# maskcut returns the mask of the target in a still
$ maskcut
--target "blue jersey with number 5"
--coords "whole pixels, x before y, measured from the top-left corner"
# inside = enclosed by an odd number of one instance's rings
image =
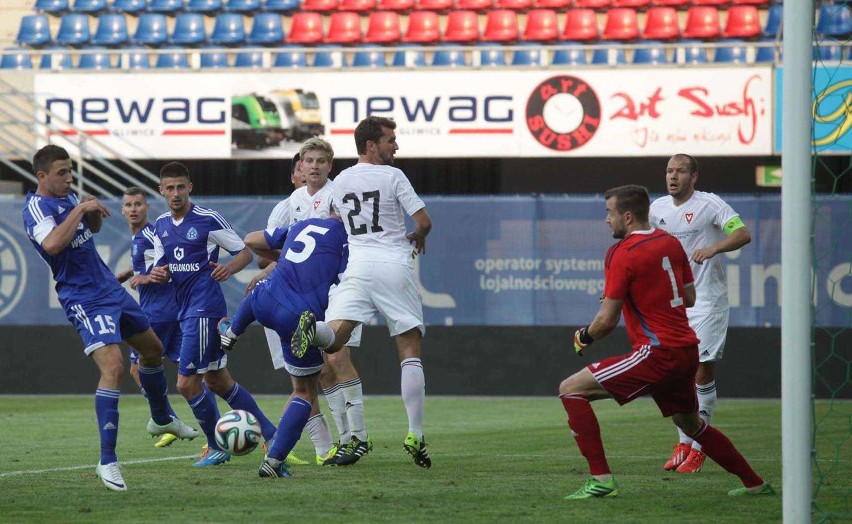
[[[329,217],[329,219],[310,219],[296,223],[288,228],[280,228],[265,231],[264,235],[269,247],[282,250],[276,267],[269,279],[274,295],[281,305],[298,314],[306,310],[310,310],[319,316],[323,315],[328,305],[330,287],[339,282],[339,276],[345,269],[348,258],[348,245],[347,234],[341,221]]]

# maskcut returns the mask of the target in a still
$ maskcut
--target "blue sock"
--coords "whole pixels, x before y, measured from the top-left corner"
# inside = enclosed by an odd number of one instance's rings
[[[268,442],[275,436],[276,428],[263,413],[258,406],[252,395],[246,390],[235,383],[232,390],[222,397],[234,409],[239,409],[244,410],[254,415],[260,424],[264,439]]]
[[[310,416],[312,407],[310,402],[298,397],[294,397],[281,418],[274,441],[271,445],[267,456],[279,460],[284,460],[297,443]]]
[[[173,409],[171,405],[169,404],[168,409],[169,407],[169,415],[174,418],[176,419],[178,418]],[[146,401],[148,398],[147,391],[143,388],[139,388],[141,389],[142,396],[146,398]]]
[[[210,449],[215,450],[219,449],[215,439],[215,427],[217,422],[220,417],[214,396],[205,389],[197,396],[187,401],[189,405],[195,415],[196,419],[205,435]]]
[[[118,406],[120,391],[116,390],[99,388],[96,392],[95,397],[95,407],[99,430],[101,450],[101,455],[100,464],[107,464],[118,461],[115,451],[117,440],[119,417]]]
[[[148,401],[152,418],[154,422],[160,425],[171,423],[173,411],[168,400],[168,387],[163,365],[154,368],[142,366],[140,363],[138,367],[140,383],[143,390]]]
[[[236,312],[231,319],[231,331],[235,334],[239,336],[243,334],[248,326],[252,324],[256,319],[253,310],[252,301],[250,297],[246,297],[247,299],[242,301]]]

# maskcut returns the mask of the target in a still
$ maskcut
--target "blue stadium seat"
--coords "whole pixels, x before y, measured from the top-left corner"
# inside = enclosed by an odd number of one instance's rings
[[[425,54],[420,44],[402,44],[396,47],[398,49],[394,54],[392,58],[392,66],[399,67],[421,67],[425,66]]]
[[[582,44],[574,42],[565,42],[561,44],[561,48],[555,51],[552,60],[552,64],[557,65],[583,65],[587,64],[585,46]]]
[[[224,10],[229,12],[252,13],[261,10],[261,4],[260,0],[225,0]]]
[[[166,53],[157,55],[156,68],[165,69],[186,69],[190,68],[188,57],[188,55],[185,48],[173,46],[167,46],[162,49],[171,51]]]
[[[287,51],[286,50],[275,53],[273,61],[273,67],[292,68],[298,68],[307,67],[307,58],[305,53],[300,51]],[[280,49],[286,49],[286,47]]]
[[[149,0],[148,11],[155,13],[163,13],[172,16],[183,10],[184,4],[183,0]]]
[[[351,66],[355,67],[382,67],[386,66],[384,51],[379,50],[373,51],[358,51],[354,53]]]
[[[13,69],[17,70],[33,68],[32,60],[26,49],[21,48],[11,47],[3,50],[8,53],[2,55],[2,59],[0,59],[0,69]]]
[[[48,15],[38,14],[22,16],[17,39],[17,44],[35,47],[49,44],[51,40]]]
[[[127,69],[131,70],[146,69],[150,68],[150,61],[148,52],[145,48],[139,47],[127,47],[122,49],[122,52],[119,56],[117,67],[121,69]]]
[[[755,62],[760,63],[772,63],[776,62],[776,43],[775,38],[765,38],[760,40],[761,47],[757,47],[755,55]]]
[[[852,33],[852,13],[847,5],[836,4],[832,5],[824,5],[819,8],[818,18],[816,28],[816,33],[824,35],[837,36],[847,35]]]
[[[159,13],[145,13],[139,17],[134,35],[131,41],[135,44],[141,45],[158,46],[166,43],[168,39],[167,22],[166,15]]]
[[[207,14],[213,14],[219,12],[222,8],[222,0],[189,0],[189,1],[185,8],[185,11],[190,12],[195,12]]]
[[[285,12],[287,13],[297,11],[301,6],[300,0],[265,0],[262,6],[262,10],[270,12]]]
[[[598,45],[605,46],[593,51],[591,63],[595,64],[618,65],[626,63],[625,53],[623,49],[618,47],[619,43],[606,41],[602,41],[598,43]]]
[[[541,44],[534,42],[528,42],[517,45],[528,47],[527,49],[518,49],[513,52],[511,65],[516,66],[540,66],[545,65],[546,61],[545,54],[541,48]]]
[[[227,55],[224,48],[220,46],[208,46],[201,49],[207,52],[200,53],[200,68],[205,69],[225,68],[229,67]]]
[[[464,50],[454,45],[452,49],[439,49],[434,52],[432,59],[432,66],[441,67],[464,67],[469,65],[469,63]]]
[[[96,70],[109,69],[111,68],[110,56],[104,47],[99,47],[91,46],[86,49],[88,51],[101,50],[97,52],[82,54],[77,65],[77,69],[92,69]]]
[[[281,15],[277,13],[266,12],[253,15],[252,29],[246,40],[247,44],[263,45],[280,44],[284,42],[284,34]]]
[[[769,7],[767,15],[766,23],[763,30],[763,34],[766,36],[776,36],[781,28],[783,17],[783,4],[777,4]]]
[[[665,49],[661,41],[647,40],[640,42],[643,45],[648,45],[652,47],[644,47],[638,48],[634,51],[633,62],[635,64],[640,64],[657,65],[669,63]]]
[[[683,47],[678,48],[678,57],[676,60],[677,63],[690,64],[702,64],[708,62],[707,56],[705,48],[701,46],[701,42],[697,40],[682,40]]]
[[[214,27],[210,35],[210,40],[213,44],[222,45],[234,45],[243,43],[245,39],[245,33],[242,15],[237,13],[221,13],[216,16]]]
[[[234,65],[237,68],[256,68],[258,69],[263,68],[263,52],[254,51],[252,52],[241,52],[237,53]]]
[[[99,16],[97,29],[92,39],[92,44],[107,46],[124,45],[129,39],[127,24],[124,14],[114,13],[107,13]]]
[[[505,52],[501,47],[488,43],[480,43],[476,46],[485,48],[479,51],[479,60],[481,66],[506,66],[507,64]]]
[[[832,42],[822,42],[813,46],[813,60],[818,61],[840,61],[842,57],[842,50],[839,44]]]
[[[36,0],[34,7],[36,11],[53,15],[58,15],[69,10],[69,0]]]
[[[40,69],[57,70],[65,70],[73,68],[72,57],[67,51],[67,48],[59,47],[52,47],[45,50],[55,51],[54,52],[42,55],[42,58],[40,64]]]
[[[85,13],[93,15],[107,10],[108,6],[106,0],[74,0],[74,2],[71,11],[81,13]]]
[[[67,13],[62,16],[59,29],[55,39],[56,44],[73,46],[87,44],[90,38],[89,20],[88,15],[80,13]]]
[[[340,46],[336,45],[322,45],[317,48],[312,63],[313,67],[334,67],[338,68],[344,65],[344,57]]]
[[[718,41],[714,55],[714,63],[733,63],[744,64],[747,60],[747,49],[743,40],[727,39]],[[728,44],[732,47],[720,46],[718,44]]]
[[[207,38],[205,31],[204,16],[198,12],[192,13],[182,13],[178,14],[175,20],[175,25],[171,36],[169,40],[171,44],[186,45],[198,45],[204,43]]]
[[[145,11],[147,7],[147,0],[114,0],[114,1],[111,7],[112,11],[117,12],[122,12],[126,14],[136,16]]]

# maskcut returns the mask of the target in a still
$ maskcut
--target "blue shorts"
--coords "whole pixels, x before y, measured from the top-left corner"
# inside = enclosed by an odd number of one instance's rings
[[[151,322],[151,327],[163,345],[163,356],[167,357],[173,362],[178,363],[180,359],[180,352],[182,341],[182,335],[180,325],[180,321],[155,322]],[[130,360],[133,364],[138,362],[138,354],[135,350],[131,350],[130,355]]]
[[[124,339],[146,331],[150,326],[148,319],[137,302],[121,287],[115,292],[107,296],[94,301],[65,304],[65,310],[68,320],[74,325],[83,341],[86,355],[90,355],[94,351],[109,344],[118,344]]]
[[[180,327],[182,335],[179,363],[179,375],[190,376],[225,368],[227,363],[227,357],[221,348],[217,326],[219,318],[197,317],[191,317],[180,321]]]

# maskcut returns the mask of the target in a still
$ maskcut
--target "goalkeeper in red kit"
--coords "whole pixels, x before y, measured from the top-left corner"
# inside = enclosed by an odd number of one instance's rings
[[[583,487],[566,498],[571,500],[616,496],[618,488],[606,460],[597,419],[589,401],[611,398],[623,405],[641,396],[651,395],[664,417],[670,417],[679,428],[702,445],[707,456],[741,479],[744,486],[730,491],[728,495],[774,494],[771,485],[758,476],[726,436],[700,419],[694,379],[698,364],[697,337],[688,324],[686,309],[695,303],[695,287],[688,259],[679,241],[669,233],[651,228],[648,217],[650,203],[647,188],[629,184],[606,191],[606,221],[618,242],[608,250],[604,264],[605,286],[600,309],[591,324],[575,332],[574,349],[580,356],[592,342],[611,334],[623,313],[633,352],[593,363],[560,383],[559,396],[568,415],[568,422],[580,450],[588,462],[591,475]]]

